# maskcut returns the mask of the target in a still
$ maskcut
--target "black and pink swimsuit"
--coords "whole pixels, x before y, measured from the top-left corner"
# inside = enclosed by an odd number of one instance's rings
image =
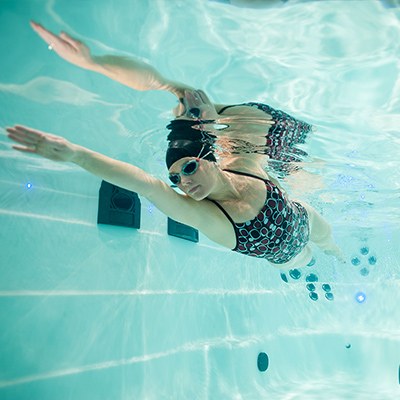
[[[218,206],[232,224],[234,228],[236,236],[236,245],[233,251],[246,255],[259,258],[264,258],[271,263],[282,264],[291,260],[300,253],[307,244],[309,239],[309,225],[307,212],[303,206],[298,203],[287,200],[278,187],[270,181],[250,174],[229,170],[224,170],[228,172],[251,177],[264,181],[266,186],[267,192],[266,200],[264,206],[255,218],[247,222],[241,223],[235,223],[222,206],[215,201],[211,201]]]
[[[266,144],[268,146],[281,147],[291,147],[296,144],[304,143],[308,133],[312,130],[312,125],[297,119],[286,113],[280,110],[277,110],[265,104],[256,102],[250,102],[242,104],[225,106],[219,112],[221,115],[226,109],[241,106],[254,107],[270,115],[275,124],[269,128]]]
[[[297,170],[298,166],[292,163],[298,163],[302,161],[302,158],[306,157],[307,153],[302,150],[295,147],[296,145],[305,143],[308,134],[313,130],[313,126],[307,123],[297,119],[288,114],[283,111],[275,109],[266,104],[255,102],[247,102],[247,103],[225,106],[219,112],[221,115],[226,109],[239,106],[246,106],[256,108],[271,116],[275,124],[269,128],[266,138],[266,147],[263,153],[269,156],[270,160],[269,166],[280,176],[284,176],[293,171]]]

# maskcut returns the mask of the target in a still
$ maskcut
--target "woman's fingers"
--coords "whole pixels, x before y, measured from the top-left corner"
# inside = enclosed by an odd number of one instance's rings
[[[27,134],[32,135],[36,137],[41,137],[44,133],[44,132],[31,128],[21,125],[17,124],[13,127],[17,130],[23,132]]]
[[[54,51],[62,57],[66,58],[68,55],[76,53],[78,42],[72,38],[64,32],[60,33],[60,37],[54,34],[46,29],[41,25],[31,21],[31,26],[46,43],[50,46],[49,49]]]
[[[34,145],[34,143],[27,140],[19,135],[17,135],[12,133],[8,133],[8,137],[12,140],[18,143],[20,143],[26,145]]]
[[[82,43],[78,40],[73,38],[68,34],[65,32],[60,32],[60,36],[63,40],[69,44],[77,50],[78,50],[78,46]]]
[[[17,124],[14,128],[8,127],[6,129],[9,138],[14,141],[28,146],[33,146],[37,145],[42,138],[43,137],[43,133]]]
[[[18,151],[28,153],[34,154],[36,153],[36,149],[34,148],[25,147],[19,146],[12,146],[12,148]]]
[[[197,92],[201,99],[204,103],[211,103],[208,98],[206,94],[202,90],[198,90]]]
[[[193,106],[197,105],[196,97],[195,97],[193,92],[188,90],[185,90],[185,98],[187,101],[189,107],[193,107]]]
[[[30,22],[32,27],[45,42],[50,45],[50,44],[54,46],[56,44],[62,41],[59,37],[55,35],[51,32],[46,29],[41,25],[33,21]]]
[[[30,153],[35,153],[36,151],[35,145],[35,141],[21,132],[13,128],[7,127],[6,130],[8,133],[8,137],[15,142],[25,145],[23,146],[12,146],[13,149],[23,152]]]
[[[14,149],[25,153],[35,154],[52,160],[65,162],[71,160],[74,154],[73,145],[65,139],[59,136],[43,132],[20,125],[16,125],[13,127],[7,127],[6,130],[10,139],[20,144],[20,145],[13,146]]]
[[[91,69],[94,63],[88,47],[81,41],[72,37],[68,34],[62,31],[59,36],[56,35],[46,29],[41,25],[31,20],[31,25],[34,30],[49,46],[49,50],[54,50],[60,57],[73,64],[86,69]]]
[[[25,126],[19,125],[15,125],[14,127],[15,131],[25,136],[34,142],[36,142],[42,139],[45,134],[42,132]]]

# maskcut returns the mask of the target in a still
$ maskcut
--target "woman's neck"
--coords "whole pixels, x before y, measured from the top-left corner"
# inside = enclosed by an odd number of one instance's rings
[[[210,194],[206,197],[211,200],[222,201],[229,201],[236,200],[240,199],[240,194],[237,188],[237,178],[235,175],[224,172],[222,169],[218,168],[218,172],[216,172],[217,175],[214,187]]]

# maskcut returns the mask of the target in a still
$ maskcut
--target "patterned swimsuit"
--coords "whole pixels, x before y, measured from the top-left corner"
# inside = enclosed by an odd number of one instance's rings
[[[304,143],[309,132],[313,131],[313,126],[305,122],[296,119],[290,115],[280,110],[277,110],[263,103],[251,102],[241,104],[225,106],[219,112],[220,115],[227,109],[232,107],[243,106],[254,107],[270,115],[275,124],[269,128],[268,134],[266,136],[266,145],[267,147],[263,153],[269,156],[270,159],[279,163],[270,162],[270,167],[281,176],[285,176],[293,170],[297,170],[297,166],[289,165],[288,163],[302,162],[302,157],[306,157],[307,153],[300,149],[294,148],[295,145]]]
[[[298,203],[287,200],[278,187],[269,181],[253,175],[236,171],[228,170],[224,170],[228,172],[251,177],[264,181],[266,186],[267,192],[266,200],[262,209],[254,219],[244,223],[235,223],[222,206],[215,201],[211,201],[218,206],[232,224],[234,228],[236,236],[236,245],[233,251],[246,255],[259,258],[264,258],[272,263],[281,264],[288,262],[300,253],[307,244],[309,239],[309,229],[308,216],[305,208]]]

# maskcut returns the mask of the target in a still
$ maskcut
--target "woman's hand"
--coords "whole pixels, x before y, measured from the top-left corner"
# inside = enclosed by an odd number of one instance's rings
[[[93,60],[88,47],[82,42],[69,36],[67,33],[63,32],[58,36],[47,30],[41,25],[31,20],[31,25],[35,32],[49,45],[49,49],[55,51],[60,57],[73,64],[86,69],[91,69],[95,64]]]
[[[182,101],[185,107],[185,112],[184,116],[194,119],[209,120],[215,120],[219,118],[219,116],[212,102],[208,98],[204,92],[200,90],[184,90],[185,97]]]
[[[63,162],[74,161],[78,146],[71,143],[62,137],[46,133],[16,124],[14,128],[8,127],[6,129],[9,138],[15,142],[19,143],[23,146],[13,146],[14,149],[26,153],[36,154],[45,158],[55,161]]]

